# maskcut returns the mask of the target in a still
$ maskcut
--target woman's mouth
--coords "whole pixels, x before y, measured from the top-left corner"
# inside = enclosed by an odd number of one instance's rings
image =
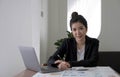
[[[80,38],[83,37],[81,36],[83,35],[79,36],[76,37]]]
[[[81,36],[77,36],[78,39],[81,39],[83,37]]]

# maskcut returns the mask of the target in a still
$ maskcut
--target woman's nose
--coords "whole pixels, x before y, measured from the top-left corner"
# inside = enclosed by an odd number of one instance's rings
[[[78,30],[76,32],[78,36],[81,32],[79,31],[81,30]]]

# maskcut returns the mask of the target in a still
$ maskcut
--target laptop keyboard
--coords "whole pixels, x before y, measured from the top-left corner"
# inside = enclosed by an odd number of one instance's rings
[[[41,71],[46,73],[53,72],[59,72],[61,71],[57,68],[49,67],[45,66],[47,67],[43,67],[42,66]]]

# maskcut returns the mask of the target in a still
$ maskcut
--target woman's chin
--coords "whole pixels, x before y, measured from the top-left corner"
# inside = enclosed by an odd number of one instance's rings
[[[76,38],[77,41],[81,41],[83,39],[81,38]]]

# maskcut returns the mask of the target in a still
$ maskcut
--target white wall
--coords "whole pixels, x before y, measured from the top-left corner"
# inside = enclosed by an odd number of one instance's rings
[[[40,44],[40,28],[41,24],[40,19],[40,12],[41,8],[40,4],[40,0],[0,0],[0,77],[12,77],[16,75],[16,74],[20,72],[24,69],[25,69],[24,66],[22,58],[18,49],[18,46],[21,45],[27,46],[31,46],[35,47],[36,51],[36,52],[39,56]]]
[[[40,31],[41,27],[42,19],[40,13],[41,15],[41,0],[27,0],[30,1],[30,5],[32,5],[28,8],[30,8],[30,12],[29,12],[31,15],[31,22],[30,22],[32,26],[32,46],[35,48],[38,59],[40,62],[40,37],[41,29]]]
[[[41,10],[43,13],[41,21],[41,25],[40,30],[41,31],[40,34],[40,52],[41,50],[40,55],[40,62],[41,64],[46,62],[47,49],[48,37],[48,0],[42,0],[41,3]]]
[[[47,48],[48,46],[47,51],[47,58],[55,52],[56,50],[54,43],[54,41],[55,43],[57,39],[58,41],[58,39],[66,37],[67,23],[67,0],[48,0],[48,44]]]
[[[120,0],[102,0],[102,23],[101,30],[101,34],[99,38],[100,42],[100,51],[120,51],[120,40],[119,42],[120,38],[120,34],[119,36],[120,30]]]

